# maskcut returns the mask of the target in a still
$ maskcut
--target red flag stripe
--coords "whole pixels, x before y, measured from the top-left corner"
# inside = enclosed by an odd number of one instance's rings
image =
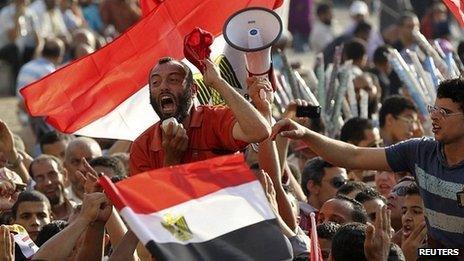
[[[148,15],[114,41],[96,52],[66,66],[21,90],[29,112],[34,116],[44,116],[48,122],[61,132],[72,133],[107,114],[146,84],[149,71],[155,62],[160,58],[168,55],[178,59],[183,58],[183,38],[196,27],[200,27],[216,35],[221,33],[224,21],[233,13],[248,6],[259,6],[272,8],[277,0],[236,0],[232,1],[212,0],[190,0],[186,1],[172,0],[166,0],[161,3]]]
[[[155,170],[136,175],[113,185],[108,179],[100,178],[100,182],[106,193],[117,209],[121,209],[126,206],[130,207],[134,212],[142,214],[150,214],[179,204],[194,199],[202,197],[206,195],[228,187],[236,186],[250,182],[255,181],[256,177],[245,162],[242,154],[220,157],[204,161]]]
[[[443,1],[447,6],[453,14],[461,26],[462,27],[464,27],[464,1],[462,0],[443,0]]]

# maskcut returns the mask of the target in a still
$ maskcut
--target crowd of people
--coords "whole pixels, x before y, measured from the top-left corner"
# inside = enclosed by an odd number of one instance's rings
[[[262,77],[247,77],[248,96],[244,97],[223,78],[219,67],[209,60],[204,60],[203,83],[220,95],[224,105],[199,104],[195,97],[198,91],[190,68],[184,63],[169,57],[158,59],[147,76],[150,92],[150,103],[160,120],[132,142],[68,135],[59,132],[41,118],[29,116],[18,90],[65,64],[97,50],[137,21],[141,15],[139,4],[132,0],[104,0],[98,4],[91,1],[13,0],[0,6],[0,60],[8,65],[16,80],[15,93],[18,97],[19,118],[32,132],[36,141],[34,148],[28,150],[20,138],[0,118],[0,260],[149,260],[153,259],[109,201],[98,182],[98,177],[104,175],[117,182],[146,171],[203,160],[232,153],[244,153],[247,163],[260,181],[295,260],[309,260],[312,241],[318,241],[323,260],[464,260],[464,250],[464,79],[443,73],[435,93],[425,115],[412,90],[392,61],[391,53],[396,49],[410,65],[409,53],[414,50],[422,63],[428,56],[415,35],[420,31],[436,48],[451,53],[459,71],[464,48],[450,29],[455,22],[442,1],[352,1],[349,10],[351,21],[341,34],[336,35],[333,28],[333,4],[329,1],[291,0],[290,8],[289,34],[284,34],[278,46],[284,51],[311,52],[320,56],[310,73],[297,65],[286,68],[276,61],[274,67],[277,81]],[[293,70],[300,74],[317,100],[308,99],[282,90]],[[420,248],[457,250],[457,256],[418,256]],[[320,117],[298,117],[298,109],[318,105],[322,106]],[[380,7],[380,25],[369,24],[369,13]],[[327,97],[320,93],[321,75],[326,81]],[[353,92],[342,92],[344,83],[352,86]],[[344,105],[336,106],[339,97]],[[310,237],[315,229],[318,238]],[[316,226],[310,221],[315,214]],[[315,85],[311,75],[317,76]]]

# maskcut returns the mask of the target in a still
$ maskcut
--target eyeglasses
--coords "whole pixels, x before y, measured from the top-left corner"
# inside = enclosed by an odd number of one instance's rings
[[[446,109],[435,106],[429,105],[427,105],[427,109],[430,115],[436,114],[440,116],[440,118],[444,118],[457,115],[463,115],[464,113],[462,112],[454,112],[454,113]]]
[[[329,182],[333,187],[338,189],[339,188],[343,185],[347,183],[347,179],[345,179],[342,177],[333,177]]]
[[[415,119],[402,116],[397,116],[395,117],[403,121],[409,125],[411,126],[418,123],[420,121],[417,119]]]
[[[391,191],[394,195],[395,193],[397,196],[404,197],[406,195],[407,187],[409,186],[400,186],[395,188]]]

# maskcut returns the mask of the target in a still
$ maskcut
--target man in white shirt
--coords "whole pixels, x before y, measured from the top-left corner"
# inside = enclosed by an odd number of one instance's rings
[[[332,26],[332,20],[333,14],[331,5],[325,3],[321,3],[317,8],[317,19],[315,22],[310,38],[310,44],[313,51],[317,53],[323,51],[326,46],[333,41],[335,37]]]

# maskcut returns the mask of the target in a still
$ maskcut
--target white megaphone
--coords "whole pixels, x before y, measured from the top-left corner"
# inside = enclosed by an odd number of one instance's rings
[[[239,11],[228,18],[223,28],[223,36],[227,43],[232,47],[238,50],[245,52],[248,73],[252,76],[260,76],[267,77],[271,71],[272,67],[271,56],[271,46],[277,42],[281,35],[283,29],[281,20],[278,14],[271,10],[260,7],[251,7]]]

